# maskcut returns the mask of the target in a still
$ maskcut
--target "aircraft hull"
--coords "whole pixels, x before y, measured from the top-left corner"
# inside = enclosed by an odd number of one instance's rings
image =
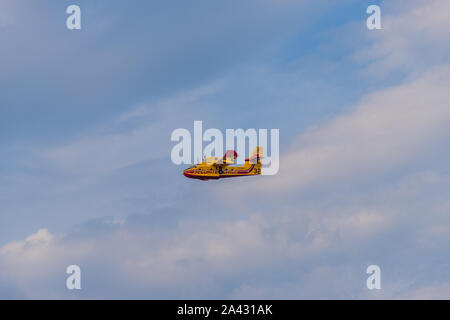
[[[218,173],[218,170],[195,170],[197,169],[185,170],[183,173],[185,177],[193,179],[204,180],[215,180],[225,178],[239,177],[260,175],[260,166],[253,164],[247,168],[241,167],[243,168],[231,168],[222,173]]]

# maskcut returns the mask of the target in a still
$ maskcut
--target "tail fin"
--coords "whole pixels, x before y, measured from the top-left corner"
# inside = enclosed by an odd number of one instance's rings
[[[262,147],[257,146],[254,150],[250,156],[250,157],[245,160],[246,162],[257,163],[261,163],[261,160],[263,156]]]

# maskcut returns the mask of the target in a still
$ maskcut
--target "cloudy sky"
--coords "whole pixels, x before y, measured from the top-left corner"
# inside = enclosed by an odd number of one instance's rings
[[[450,0],[329,1],[285,0],[175,1],[0,0],[0,299],[152,298],[227,299],[275,298],[304,299],[450,298],[450,41]],[[204,128],[280,128],[280,169],[278,175],[204,182],[186,179],[170,159],[172,130],[179,128],[193,129],[194,120],[202,120]],[[82,291],[66,290],[66,267],[75,264],[82,268]],[[68,31],[66,8],[75,3],[82,9],[82,30]],[[366,289],[366,267],[373,264],[381,266],[381,290]],[[380,4],[382,30],[368,30],[366,8],[372,4]]]

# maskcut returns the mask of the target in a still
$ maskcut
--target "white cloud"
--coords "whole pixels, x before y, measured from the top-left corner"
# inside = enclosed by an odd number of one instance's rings
[[[383,30],[377,31],[368,31],[368,35],[373,37],[373,44],[369,47],[358,51],[356,57],[364,61],[370,60],[369,70],[371,74],[385,75],[395,70],[402,70],[408,73],[415,73],[425,70],[431,66],[441,63],[443,59],[449,60],[450,56],[450,42],[445,40],[450,37],[450,21],[447,16],[450,11],[450,2],[445,0],[433,0],[425,1],[415,0],[413,1],[394,1],[384,2],[382,6],[382,20]]]
[[[401,84],[372,93],[362,99],[352,110],[341,115],[330,121],[312,127],[297,138],[289,150],[280,156],[280,173],[273,177],[266,177],[264,183],[249,180],[228,190],[234,196],[250,193],[279,194],[286,192],[298,192],[314,186],[357,178],[374,177],[383,172],[403,167],[431,152],[428,146],[437,144],[450,134],[450,109],[448,105],[450,98],[450,54],[449,41],[441,41],[449,34],[450,20],[445,17],[450,8],[450,2],[438,0],[426,1],[412,1],[406,5],[402,0],[382,6],[384,31],[370,31],[369,35],[374,35],[373,47],[359,51],[358,57],[369,63],[370,68],[387,73],[396,72],[397,68],[407,67],[408,80]],[[428,56],[427,52],[436,53],[435,57]]]
[[[131,110],[120,115],[110,124],[114,128],[87,133],[83,136],[65,145],[48,149],[43,152],[42,157],[61,170],[69,172],[87,175],[109,172],[141,162],[167,156],[170,152],[170,134],[185,116],[202,107],[201,99],[218,91],[221,79],[213,84],[194,89],[157,102],[153,105],[142,104]],[[134,120],[141,121],[138,125],[113,129],[118,125],[122,125]]]
[[[280,170],[278,175],[265,178],[264,182],[248,180],[238,186],[233,186],[233,194],[258,193],[280,193],[291,190],[299,191],[310,186],[358,177],[375,176],[383,171],[406,165],[422,154],[426,154],[428,145],[449,134],[450,122],[450,109],[447,104],[450,99],[450,66],[442,66],[441,68],[430,71],[420,79],[374,93],[365,98],[354,110],[338,117],[330,122],[312,128],[300,136],[293,144],[290,151],[280,156]]]
[[[450,299],[450,283],[444,283],[442,284],[434,285],[430,286],[426,286],[413,290],[405,295],[402,299],[421,300],[446,300]]]
[[[17,254],[22,254],[30,251],[34,248],[40,248],[47,247],[53,239],[53,235],[50,234],[47,229],[41,229],[37,232],[27,237],[24,241],[14,242],[8,244],[0,248],[0,254],[4,255]]]
[[[98,234],[85,230],[82,238],[75,234],[55,236],[46,230],[41,230],[22,241],[7,244],[0,249],[0,282],[12,283],[23,297],[64,297],[68,292],[52,287],[57,279],[63,280],[60,275],[69,264],[79,264],[88,273],[94,270],[104,270],[108,275],[109,285],[119,288],[124,283],[135,290],[144,289],[151,295],[163,290],[168,297],[176,297],[180,287],[191,288],[190,293],[197,297],[205,297],[211,292],[216,292],[217,281],[223,278],[235,279],[232,286],[241,286],[242,275],[257,272],[265,272],[281,266],[285,263],[307,259],[325,250],[330,250],[340,244],[347,247],[359,240],[364,241],[376,232],[381,232],[385,217],[377,212],[357,211],[345,219],[334,213],[326,217],[319,212],[298,216],[295,211],[279,215],[275,219],[260,215],[254,214],[246,219],[239,219],[228,222],[224,221],[202,222],[187,220],[174,229],[158,232],[140,231],[126,222]],[[302,226],[305,236],[297,235],[294,226]],[[42,292],[39,287],[44,281],[49,291]],[[86,285],[92,287],[92,280],[86,280]],[[95,290],[86,295],[95,296]]]
[[[91,246],[81,241],[75,244],[69,244],[65,245],[61,242],[62,236],[55,236],[45,229],[42,229],[22,240],[9,243],[0,248],[0,269],[2,270],[0,278],[0,283],[12,286],[22,297],[38,299],[44,296],[48,298],[54,298],[58,297],[58,293],[54,291],[52,285],[53,277],[59,278],[59,274],[64,274],[65,270],[64,268],[71,264],[70,260],[72,256],[86,255],[90,250]]]

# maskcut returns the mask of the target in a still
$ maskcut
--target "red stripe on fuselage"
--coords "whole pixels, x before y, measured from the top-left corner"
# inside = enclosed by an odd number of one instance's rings
[[[184,176],[188,178],[204,180],[213,179],[218,179],[222,178],[233,177],[244,176],[250,173],[253,169],[255,165],[254,163],[249,169],[245,170],[237,171],[236,173],[238,174],[221,174],[212,176],[204,175],[199,175],[195,174],[195,170],[192,170],[183,172]]]

